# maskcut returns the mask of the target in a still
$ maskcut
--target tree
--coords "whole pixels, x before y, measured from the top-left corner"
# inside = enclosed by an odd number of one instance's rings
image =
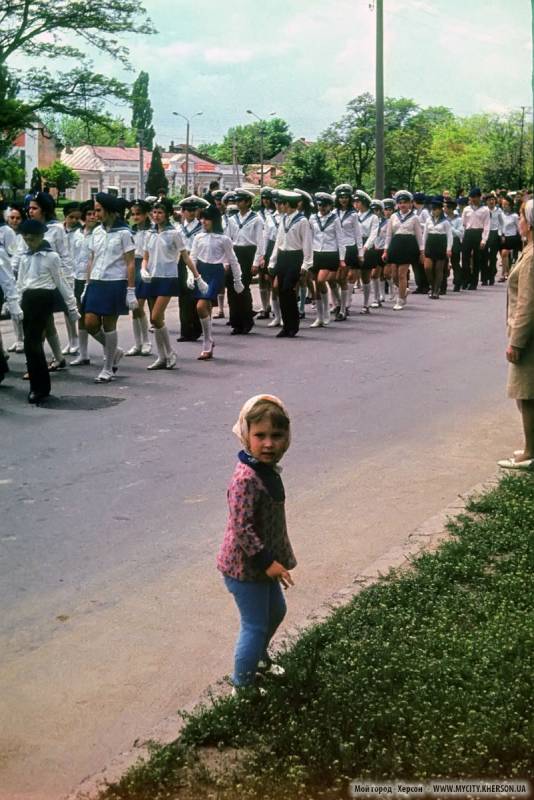
[[[138,76],[133,85],[131,98],[132,104],[132,129],[137,132],[137,141],[141,137],[143,146],[148,149],[152,149],[155,132],[152,126],[153,111],[148,94],[149,77],[148,73],[141,71]]]
[[[292,147],[284,166],[284,171],[279,183],[280,187],[292,189],[299,188],[309,192],[314,192],[321,189],[327,189],[334,184],[334,176],[332,168],[329,162],[327,150],[323,143],[316,143],[308,145],[303,142],[296,142]]]
[[[102,103],[113,97],[127,102],[129,95],[128,87],[116,79],[94,72],[92,62],[78,46],[77,42],[92,46],[96,52],[127,64],[128,49],[118,41],[117,36],[129,33],[153,33],[154,29],[143,8],[137,0],[123,0],[119,3],[106,0],[93,0],[89,3],[63,0],[48,4],[42,0],[6,0],[0,9],[0,116],[2,120],[1,145],[9,144],[18,132],[37,120],[37,115],[46,112],[65,114],[91,120],[101,118]],[[35,67],[22,71],[10,66],[11,59],[22,56],[29,57]],[[62,59],[61,73],[52,74],[46,66],[40,66],[41,59],[48,64],[54,59]],[[68,59],[75,59],[76,67],[69,68]],[[20,92],[25,100],[17,97]]]
[[[118,146],[121,142],[126,146],[135,146],[137,140],[135,131],[131,128],[127,127],[123,119],[104,115],[105,122],[92,122],[85,119],[71,117],[43,116],[43,123],[48,130],[52,134],[67,147],[77,147],[84,144],[90,144],[96,146]]]
[[[42,177],[52,186],[56,187],[60,195],[64,195],[67,188],[73,188],[79,183],[79,176],[77,172],[67,165],[57,159],[50,167],[41,170]]]
[[[336,182],[348,182],[361,189],[366,186],[370,189],[374,182],[375,132],[376,108],[374,98],[368,92],[358,96],[348,103],[346,113],[338,122],[331,124],[320,137],[320,141],[328,148],[328,152],[333,164]]]
[[[0,185],[10,188],[14,199],[18,190],[23,190],[25,186],[25,171],[23,166],[19,157],[15,156],[0,157]]]
[[[157,196],[161,188],[168,192],[168,181],[166,177],[159,148],[155,146],[152,153],[151,163],[149,169],[146,182],[146,194]]]
[[[264,160],[267,161],[279,152],[287,148],[292,143],[292,136],[287,123],[279,117],[264,121],[230,128],[224,138],[221,144],[212,149],[213,157],[224,163],[231,163],[233,158],[233,146],[235,140],[236,156],[239,163],[246,166],[260,161],[260,131],[263,130],[263,146]]]

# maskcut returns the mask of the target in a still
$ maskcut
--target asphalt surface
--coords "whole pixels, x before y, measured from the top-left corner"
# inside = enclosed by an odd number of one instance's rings
[[[176,344],[179,370],[147,373],[148,358],[123,359],[116,381],[107,386],[93,384],[101,363],[97,344],[91,343],[92,366],[53,375],[53,400],[42,409],[27,405],[23,355],[11,356],[12,371],[0,388],[0,721],[0,799],[56,800],[141,739],[178,726],[175,710],[192,704],[207,685],[230,671],[237,617],[213,563],[225,523],[225,492],[238,448],[231,429],[242,403],[251,395],[266,391],[281,396],[291,411],[293,443],[284,461],[289,527],[299,563],[289,601],[288,627],[298,624],[367,565],[404,539],[409,531],[495,470],[495,462],[521,444],[519,420],[505,393],[505,288],[499,286],[433,300],[413,295],[402,313],[385,306],[368,317],[357,316],[361,295],[355,295],[351,318],[326,329],[310,330],[311,309],[296,340],[277,340],[262,321],[248,337],[231,337],[223,321],[215,321],[216,353],[212,362],[197,362],[200,343]],[[120,343],[129,347],[132,337],[128,319],[120,320]],[[175,304],[167,314],[174,340],[178,328]],[[12,341],[10,322],[1,322],[4,345]]]

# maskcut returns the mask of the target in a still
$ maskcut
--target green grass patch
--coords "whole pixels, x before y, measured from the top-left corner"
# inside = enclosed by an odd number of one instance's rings
[[[283,681],[270,680],[267,697],[219,698],[187,715],[180,739],[168,746],[153,746],[149,759],[137,765],[102,794],[102,800],[160,800],[174,798],[245,798],[266,800],[347,797],[347,783],[354,779],[425,780],[435,778],[527,778],[534,774],[534,723],[532,712],[534,673],[534,548],[534,482],[530,476],[506,476],[495,490],[470,501],[467,511],[449,524],[450,537],[436,552],[415,558],[412,569],[392,573],[336,611],[324,622],[305,630],[278,658],[287,671]]]

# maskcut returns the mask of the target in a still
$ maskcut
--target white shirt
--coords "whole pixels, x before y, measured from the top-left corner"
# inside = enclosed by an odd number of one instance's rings
[[[234,252],[231,239],[225,234],[208,233],[204,230],[196,234],[190,255],[192,260],[196,265],[198,261],[213,264],[228,264],[232,267],[237,266],[240,273],[240,267]]]
[[[340,221],[344,238],[344,243],[346,247],[356,245],[360,258],[363,254],[363,241],[361,227],[356,209],[350,208],[344,210],[339,207],[336,211],[337,215]]]
[[[184,221],[179,224],[178,228],[184,240],[185,248],[189,252],[191,251],[195,237],[203,230],[202,222],[195,218],[190,221]]]
[[[503,236],[503,229],[504,225],[503,212],[501,208],[497,207],[493,209],[488,208],[490,215],[490,230],[492,231],[496,230],[499,236]]]
[[[264,228],[264,245],[270,241],[275,242],[281,219],[281,216],[277,209],[275,211],[267,213]]]
[[[249,211],[243,216],[239,213],[230,217],[228,221],[227,234],[232,240],[234,246],[256,246],[256,252],[254,257],[253,266],[257,266],[263,253],[264,226],[262,217],[254,211]]]
[[[68,234],[68,238],[70,251],[73,262],[75,279],[84,281],[87,280],[88,266],[90,256],[89,245],[91,233],[84,232],[84,229],[78,228]]]
[[[92,259],[92,264],[90,276],[90,280],[100,280],[104,281],[119,280],[128,280],[128,274],[127,263],[125,257],[128,253],[135,253],[135,246],[131,229],[124,223],[119,223],[108,229],[102,225],[96,227],[91,236],[89,244],[89,249]]]
[[[379,221],[377,217],[371,210],[359,215],[359,220],[364,244],[363,249],[366,250],[370,250],[374,246],[378,229]]]
[[[145,257],[148,256],[147,270],[152,277],[171,278],[178,278],[178,261],[182,252],[187,249],[181,233],[174,226],[170,225],[161,230],[154,228],[148,231],[145,241]]]
[[[70,280],[74,280],[74,269],[72,260],[69,249],[67,235],[63,224],[57,220],[52,220],[46,223],[47,228],[44,237],[45,241],[48,241],[52,250],[58,254],[60,258],[62,272],[66,279]]]
[[[8,305],[13,302],[18,302],[18,294],[15,280],[12,271],[9,257],[4,249],[0,247],[0,286],[4,293],[5,299]]]
[[[484,206],[475,207],[471,205],[465,207],[462,216],[462,223],[465,230],[482,229],[482,237],[481,241],[485,243],[488,237],[490,229],[490,213],[488,208]]]
[[[445,215],[441,215],[436,221],[432,215],[430,215],[425,224],[423,232],[423,246],[425,246],[429,235],[442,235],[446,236],[446,247],[447,251],[452,250],[453,236],[451,224]]]
[[[311,226],[305,215],[301,212],[296,210],[289,214],[283,214],[279,227],[272,255],[270,260],[269,267],[271,269],[276,265],[276,261],[279,250],[284,251],[303,251],[303,269],[308,270],[313,264],[313,238]]]
[[[453,239],[457,239],[462,243],[464,232],[462,221],[462,217],[456,212],[454,212],[454,217],[446,216],[451,226],[452,233],[453,235]]]
[[[312,230],[313,240],[313,250],[316,252],[329,252],[338,251],[340,261],[344,261],[346,248],[340,220],[335,212],[332,211],[325,215],[318,213],[312,214],[309,221]]]
[[[385,250],[389,248],[393,236],[398,235],[411,235],[416,237],[420,252],[424,250],[421,224],[418,216],[412,210],[403,217],[399,211],[397,211],[389,218],[386,235]]]
[[[53,251],[44,243],[43,248],[35,252],[27,251],[20,256],[17,287],[20,294],[29,289],[43,289],[50,290],[59,289],[69,310],[76,308],[76,302],[72,288],[64,276],[59,255]]]
[[[503,212],[503,235],[507,237],[513,236],[517,235],[519,230],[518,225],[519,217],[517,213],[509,213]]]
[[[14,230],[8,224],[0,224],[0,249],[4,249],[9,257],[13,256],[17,247],[17,237]]]
[[[428,209],[423,206],[419,209],[413,208],[415,215],[419,218],[421,225],[422,230],[427,221],[431,215]]]
[[[374,242],[374,246],[376,250],[381,250],[385,249],[385,245],[387,230],[388,219],[385,217],[381,217],[383,218],[378,218],[378,228]]]
[[[132,231],[135,247],[135,258],[142,258],[146,249],[145,244],[146,237],[148,232],[151,228],[137,228]]]

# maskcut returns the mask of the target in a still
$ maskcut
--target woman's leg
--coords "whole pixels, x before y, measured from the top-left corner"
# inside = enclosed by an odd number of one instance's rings
[[[328,278],[330,274],[328,270],[319,270],[317,276],[315,283],[316,291],[316,311],[317,317],[310,327],[323,327],[329,323],[329,304],[327,284]]]
[[[434,299],[439,299],[442,286],[445,263],[444,259],[439,259],[434,262],[434,273],[432,287],[432,295]]]
[[[509,250],[501,250],[501,277],[498,282],[504,282],[508,276],[509,266]]]
[[[360,269],[363,292],[363,299],[362,308],[360,312],[362,314],[369,314],[370,312],[371,273],[371,269]]]
[[[534,399],[518,400],[517,404],[521,414],[525,441],[524,452],[520,455],[515,457],[517,461],[529,460],[534,458]]]
[[[393,310],[402,310],[406,303],[406,298],[408,282],[408,274],[410,266],[406,264],[404,265],[395,265],[395,271],[398,276],[397,280],[398,286],[398,297]]]
[[[171,296],[158,296],[153,302],[150,309],[151,313],[150,320],[154,329],[154,333],[158,354],[158,359],[146,369],[155,369],[163,366],[168,369],[172,369],[176,364],[176,356],[171,346],[168,330],[165,324],[165,311],[171,299]]]
[[[209,300],[197,300],[197,310],[202,328],[203,338],[203,346],[201,354],[199,357],[200,360],[206,360],[212,357],[214,344],[212,336],[212,320],[211,315],[212,305]]]
[[[224,575],[224,580],[227,588],[233,596],[240,614],[240,629],[235,651],[233,682],[236,687],[254,685],[257,667],[260,660],[264,656],[269,635],[276,619],[275,613],[271,624],[270,611],[271,602],[270,593],[271,585],[269,581],[239,581]]]
[[[279,294],[278,279],[274,277],[272,288],[271,298],[271,302],[273,314],[273,319],[268,323],[268,327],[279,327],[281,324],[281,309],[280,305]]]
[[[66,367],[66,362],[63,356],[60,342],[54,320],[53,314],[50,314],[46,325],[45,334],[46,339],[53,353],[53,361],[51,365],[53,369],[62,368]]]
[[[435,275],[434,260],[425,256],[424,261],[424,268],[426,276],[427,281],[430,288],[429,296],[433,296],[433,288]]]

